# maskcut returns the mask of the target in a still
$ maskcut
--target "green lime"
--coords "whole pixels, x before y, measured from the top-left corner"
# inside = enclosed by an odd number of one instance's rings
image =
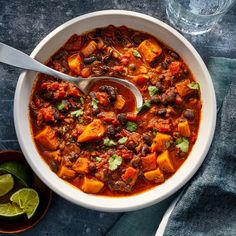
[[[3,196],[9,192],[14,186],[14,179],[11,174],[3,174],[5,175],[0,175],[0,197]]]
[[[17,204],[23,211],[27,216],[29,220],[32,216],[33,216],[36,211],[40,201],[39,198],[38,194],[34,189],[28,188],[22,188],[13,194],[10,199],[12,202]]]
[[[25,214],[22,209],[19,208],[16,204],[6,203],[4,204],[0,204],[0,218],[5,219],[12,219],[16,218]]]
[[[19,162],[15,161],[8,161],[10,162],[5,162],[1,164],[0,165],[0,171],[6,172],[11,174],[19,180],[24,186],[28,187],[32,185],[33,177],[31,170],[23,164]]]

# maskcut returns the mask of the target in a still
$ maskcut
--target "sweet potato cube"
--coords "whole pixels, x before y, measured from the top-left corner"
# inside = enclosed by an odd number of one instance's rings
[[[157,158],[157,162],[158,166],[163,172],[170,173],[174,173],[175,171],[175,169],[173,165],[172,161],[170,157],[169,152],[167,149],[166,151],[162,152]]]
[[[39,143],[46,148],[50,150],[56,150],[59,145],[59,142],[55,132],[50,126],[47,126],[42,130],[35,136],[35,140]]]
[[[90,179],[85,176],[83,182],[82,186],[81,187],[84,192],[89,193],[98,193],[103,188],[104,184],[103,182],[93,178],[91,179]]]
[[[186,137],[190,137],[191,135],[191,133],[188,121],[187,120],[183,122],[180,122],[178,125],[178,131],[182,136]]]
[[[157,158],[156,153],[151,153],[153,154],[150,154],[146,156],[141,159],[142,167],[143,171],[146,171],[155,169],[157,164],[156,165],[156,160]]]
[[[162,48],[160,46],[157,42],[156,40],[152,39],[149,39],[145,40],[139,45],[138,50],[139,52],[145,60],[149,63],[156,59],[162,52]]]
[[[86,126],[84,130],[78,137],[77,141],[80,142],[85,142],[99,139],[103,136],[105,132],[105,128],[103,124],[102,125],[102,121],[98,119],[94,119],[91,123]]]
[[[171,136],[167,134],[157,132],[156,137],[155,137],[151,146],[151,152],[160,151],[162,151],[166,149],[166,142],[170,141],[171,140]]]
[[[156,183],[163,183],[165,180],[164,176],[161,170],[159,169],[161,168],[157,168],[157,169],[149,171],[144,173],[144,177],[148,180],[150,181],[154,181]]]
[[[190,82],[190,80],[188,79],[185,80],[180,82],[176,84],[176,89],[180,96],[183,97],[193,92],[195,90],[190,89],[188,86],[188,85]]]
[[[122,110],[124,107],[126,102],[122,95],[118,95],[117,94],[116,99],[114,106],[115,109]]]
[[[74,73],[79,74],[81,73],[82,65],[82,60],[79,54],[74,54],[68,58],[68,63],[69,67]]]
[[[61,166],[60,171],[59,169],[58,176],[61,178],[66,179],[74,177],[76,173],[75,171],[65,166]]]
[[[89,160],[86,158],[78,158],[75,164],[72,166],[73,170],[74,170],[79,173],[86,174],[84,173],[88,173]]]
[[[130,185],[133,186],[135,183],[137,179],[138,175],[138,171],[132,167],[128,167],[125,172],[121,177],[123,181],[124,181]]]
[[[83,47],[81,51],[84,56],[87,57],[94,53],[94,52],[97,48],[97,43],[94,41],[90,41],[87,45]]]

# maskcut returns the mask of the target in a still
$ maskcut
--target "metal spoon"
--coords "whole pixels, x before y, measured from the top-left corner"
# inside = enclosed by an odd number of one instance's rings
[[[141,107],[143,103],[142,95],[135,85],[130,82],[126,80],[116,78],[107,76],[96,77],[86,78],[69,76],[69,75],[62,73],[44,65],[32,58],[26,54],[18,50],[0,42],[0,62],[24,69],[35,71],[50,75],[54,77],[58,78],[74,83],[84,94],[88,94],[92,85],[99,80],[105,79],[113,81],[121,84],[131,90],[135,97],[136,101],[136,106]]]

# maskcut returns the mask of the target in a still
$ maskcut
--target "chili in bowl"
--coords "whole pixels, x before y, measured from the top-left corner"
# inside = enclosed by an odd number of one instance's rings
[[[211,141],[215,124],[215,99],[213,87],[208,72],[197,53],[188,42],[170,27],[150,17],[136,13],[132,15],[125,11],[103,11],[72,20],[54,31],[39,45],[37,54],[49,66],[59,71],[75,76],[81,76],[89,79],[90,76],[112,76],[127,80],[135,84],[142,94],[145,104],[137,109],[133,95],[127,88],[109,81],[100,81],[94,85],[88,95],[83,95],[75,85],[43,74],[35,75],[28,75],[31,79],[30,86],[23,85],[27,75],[22,75],[18,83],[15,104],[15,119],[17,134],[23,151],[32,167],[43,181],[64,197],[76,203],[90,208],[111,211],[121,211],[141,208],[159,201],[176,191],[191,177],[203,161]],[[29,107],[29,118],[24,113],[23,123],[28,119],[27,129],[23,131],[18,124],[16,105],[20,103],[24,108]],[[16,99],[27,90],[27,98],[20,102]],[[47,50],[54,41],[57,42],[53,49]],[[126,202],[127,197],[133,198],[133,202]],[[105,19],[113,25],[103,24]],[[211,113],[206,117],[207,110]],[[89,19],[89,26],[85,24]],[[139,26],[134,19],[140,22]],[[26,141],[26,136],[31,138]],[[80,31],[76,27],[80,26]]]

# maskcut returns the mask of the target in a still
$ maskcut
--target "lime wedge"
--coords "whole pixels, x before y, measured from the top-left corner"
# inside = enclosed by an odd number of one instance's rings
[[[18,218],[16,217],[21,216],[25,214],[16,204],[6,203],[4,204],[0,204],[0,218],[5,219],[9,219]]]
[[[0,175],[0,197],[3,196],[9,192],[14,186],[14,180],[11,174],[3,174],[5,175]]]
[[[15,161],[8,161],[10,162],[5,162],[1,164],[0,165],[0,171],[6,172],[11,174],[17,178],[23,185],[27,187],[31,186],[33,180],[33,176],[31,170],[23,164],[19,162]]]
[[[26,213],[28,219],[29,219],[33,216],[36,211],[40,201],[39,198],[38,194],[34,189],[28,188],[22,188],[13,194],[10,199],[13,203],[17,204],[21,210],[25,213]]]

